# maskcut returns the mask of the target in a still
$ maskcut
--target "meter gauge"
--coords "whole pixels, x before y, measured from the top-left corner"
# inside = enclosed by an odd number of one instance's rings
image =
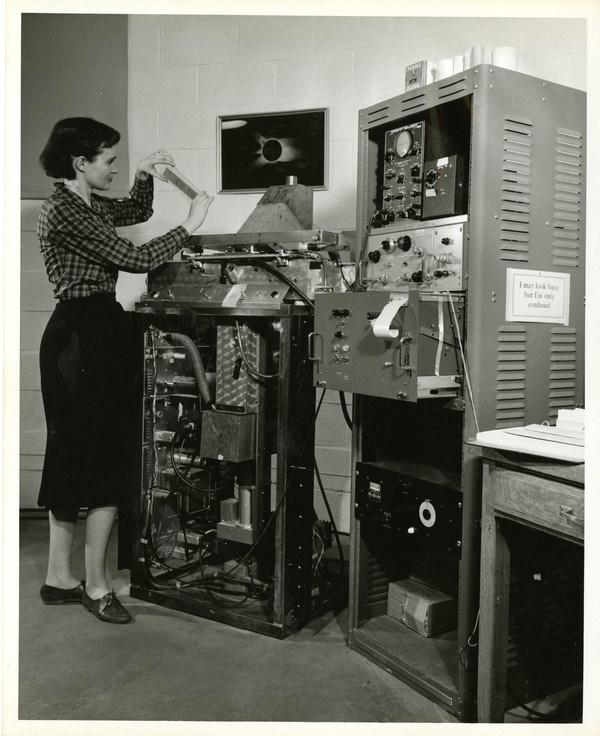
[[[412,132],[409,130],[402,130],[396,138],[394,146],[396,154],[401,158],[403,158],[410,154],[412,150],[414,140]]]

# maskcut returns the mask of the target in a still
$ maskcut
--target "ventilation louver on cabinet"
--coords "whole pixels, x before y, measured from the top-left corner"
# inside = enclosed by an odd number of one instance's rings
[[[557,129],[554,187],[553,236],[552,246],[553,250],[553,266],[576,268],[579,264],[581,229],[581,215],[583,195],[582,186],[583,156],[583,135],[576,131],[561,128]]]
[[[575,328],[561,327],[552,328],[551,335],[548,410],[549,418],[557,417],[559,409],[574,408],[576,403],[577,334]]]
[[[375,124],[386,120],[390,118],[391,113],[389,105],[384,104],[372,110],[366,110],[363,114],[361,111],[361,123],[367,128]]]
[[[456,78],[452,78],[446,82],[440,83],[438,89],[438,101],[448,101],[448,99],[454,96],[462,96],[467,90],[467,78],[464,76]]]
[[[496,409],[496,424],[498,428],[522,424],[525,416],[527,330],[523,327],[509,325],[499,327],[497,340]]]
[[[527,262],[529,258],[531,196],[531,157],[533,126],[531,121],[514,117],[504,117],[500,222],[500,259],[506,261]]]

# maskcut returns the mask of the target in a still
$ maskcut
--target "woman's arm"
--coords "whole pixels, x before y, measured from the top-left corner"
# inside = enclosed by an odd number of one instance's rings
[[[116,227],[132,225],[147,221],[153,215],[153,180],[151,176],[147,176],[143,179],[137,176],[128,197],[122,199],[105,197],[100,195],[92,194],[93,199],[100,204],[103,210],[109,213]]]
[[[116,227],[131,225],[146,221],[153,215],[153,196],[154,192],[153,177],[165,180],[155,166],[175,165],[174,160],[170,153],[160,150],[141,159],[136,168],[134,184],[127,198],[121,199],[115,199],[94,195],[96,201],[101,202],[103,209],[109,212]]]
[[[129,240],[118,235],[114,228],[104,220],[101,214],[87,212],[83,217],[79,208],[65,207],[63,203],[52,206],[43,206],[40,219],[49,245],[68,251],[92,263],[134,273],[144,273],[156,267],[171,257],[186,244],[190,235],[202,224],[213,198],[203,192],[191,202],[189,215],[184,222],[166,233],[138,247]]]
[[[140,246],[136,246],[129,240],[118,235],[112,227],[108,226],[100,216],[91,215],[83,218],[62,217],[58,208],[48,213],[48,240],[50,245],[63,249],[80,257],[91,263],[107,267],[116,267],[121,270],[133,273],[144,273],[156,267],[174,255],[189,240],[189,232],[181,225],[154,239]]]

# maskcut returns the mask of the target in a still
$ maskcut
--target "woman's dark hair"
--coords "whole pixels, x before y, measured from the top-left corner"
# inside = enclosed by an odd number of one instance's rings
[[[83,156],[90,161],[105,148],[110,148],[120,141],[120,133],[108,125],[89,118],[81,117],[62,119],[54,125],[47,143],[40,156],[40,162],[47,175],[53,178],[75,179],[75,173],[72,163],[74,157]]]

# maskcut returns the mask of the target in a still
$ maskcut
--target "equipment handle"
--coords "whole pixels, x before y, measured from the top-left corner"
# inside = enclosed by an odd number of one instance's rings
[[[310,361],[314,362],[319,363],[323,361],[323,351],[324,339],[322,334],[318,332],[314,331],[308,334],[307,341],[308,345],[307,350],[307,356]],[[321,350],[320,356],[318,358],[315,354],[314,351],[316,339],[317,337],[320,338]],[[317,369],[318,371],[318,364]]]

